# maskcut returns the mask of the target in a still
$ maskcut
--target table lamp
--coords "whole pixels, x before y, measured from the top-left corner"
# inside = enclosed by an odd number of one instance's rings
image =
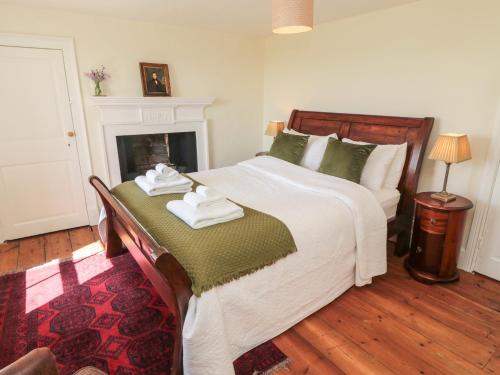
[[[270,121],[267,126],[267,128],[265,132],[265,135],[275,137],[280,133],[283,131],[285,126],[283,121]]]
[[[455,195],[451,194],[446,191],[447,182],[451,163],[459,163],[471,159],[471,154],[470,147],[467,135],[463,134],[446,133],[439,136],[434,145],[429,156],[429,159],[434,160],[440,160],[445,162],[446,166],[446,172],[442,192],[431,194],[431,198],[447,203],[456,199]]]

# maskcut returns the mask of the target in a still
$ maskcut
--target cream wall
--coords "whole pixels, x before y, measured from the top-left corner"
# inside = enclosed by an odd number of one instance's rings
[[[74,38],[82,89],[93,168],[96,175],[105,176],[105,170],[101,131],[98,127],[95,108],[88,104],[88,99],[93,92],[93,85],[82,73],[102,64],[106,66],[112,78],[103,85],[105,94],[117,96],[142,96],[139,68],[139,61],[169,63],[173,96],[212,96],[216,98],[215,104],[209,107],[206,112],[209,122],[210,165],[214,167],[229,165],[252,156],[261,148],[260,124],[262,117],[263,38],[243,37],[210,31],[169,27],[165,25],[82,14],[0,5],[0,32],[31,34],[54,36],[70,36]]]
[[[424,0],[410,4],[317,26],[313,32],[290,36],[275,36],[267,38],[265,45],[265,55],[263,123],[271,119],[288,119],[292,108],[334,112],[411,116],[432,116],[436,119],[427,153],[439,133],[448,132],[461,132],[469,134],[474,160],[452,166],[448,190],[476,200],[490,135],[494,124],[496,107],[500,97],[500,0]],[[419,186],[420,191],[441,189],[445,168],[442,163],[425,160]],[[264,137],[263,144],[266,149],[270,140]]]
[[[262,136],[264,124],[271,119],[288,119],[292,108],[312,110],[410,116],[434,116],[436,120],[430,143],[442,132],[464,132],[470,135],[474,160],[452,167],[448,190],[476,199],[500,93],[500,2],[496,0],[423,0],[410,4],[316,26],[311,33],[255,38],[190,28],[173,28],[166,25],[73,13],[0,5],[0,32],[63,36],[74,37],[81,81],[94,174],[105,176],[101,131],[97,125],[95,109],[86,103],[92,92],[92,84],[82,73],[102,63],[108,68],[113,77],[104,87],[106,94],[118,96],[142,96],[138,67],[138,61],[163,62],[169,63],[174,96],[214,96],[218,101],[207,110],[210,137],[211,167],[230,165],[268,147],[271,139]],[[419,190],[439,190],[445,172],[443,164],[425,160]]]

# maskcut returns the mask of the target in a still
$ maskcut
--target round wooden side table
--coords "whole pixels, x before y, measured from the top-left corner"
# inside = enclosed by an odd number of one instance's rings
[[[422,192],[415,196],[416,209],[411,248],[409,256],[405,259],[405,267],[411,276],[418,281],[426,283],[447,282],[457,281],[459,277],[457,266],[457,259],[462,238],[467,211],[473,207],[472,201],[458,195],[456,200],[446,203],[431,198],[432,192]]]

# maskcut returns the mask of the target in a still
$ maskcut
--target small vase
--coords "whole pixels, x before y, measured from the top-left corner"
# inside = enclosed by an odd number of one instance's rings
[[[95,83],[95,96],[101,96],[102,92],[100,85],[100,83],[101,82],[97,81]]]

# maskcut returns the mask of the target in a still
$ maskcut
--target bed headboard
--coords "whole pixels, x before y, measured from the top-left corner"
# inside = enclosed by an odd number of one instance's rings
[[[433,125],[434,117],[419,118],[333,113],[293,110],[287,127],[306,134],[317,135],[328,135],[336,132],[340,139],[347,137],[354,140],[380,144],[399,144],[407,142],[408,146],[406,161],[398,188],[401,194],[401,198],[398,208],[396,220],[393,224],[395,230],[408,232],[407,245],[409,245],[409,240],[414,207],[414,198],[416,193],[423,157]],[[398,239],[398,248],[401,246]],[[401,248],[396,252],[402,252]]]

